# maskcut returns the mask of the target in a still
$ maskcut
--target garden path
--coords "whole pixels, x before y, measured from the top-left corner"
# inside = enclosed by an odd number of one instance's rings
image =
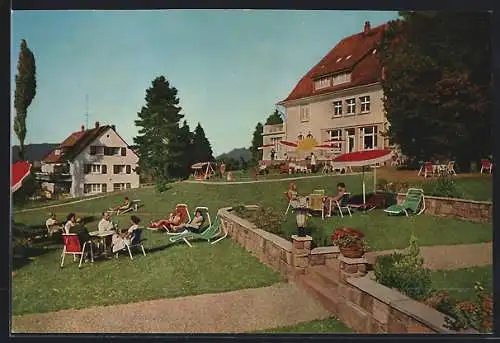
[[[470,244],[456,245],[426,246],[420,247],[421,253],[424,259],[424,266],[432,270],[447,270],[492,265],[493,254],[492,251],[492,242],[486,243]],[[366,257],[370,263],[374,262],[377,256],[389,254],[397,250],[386,250],[386,251],[367,252]]]
[[[328,318],[330,314],[306,292],[298,288],[292,283],[279,283],[268,287],[213,294],[206,294],[169,299],[163,299],[101,307],[95,307],[77,310],[64,310],[55,312],[17,316],[12,317],[12,333],[94,333],[167,333],[184,332],[188,333],[203,332],[248,332],[293,325],[302,322]]]

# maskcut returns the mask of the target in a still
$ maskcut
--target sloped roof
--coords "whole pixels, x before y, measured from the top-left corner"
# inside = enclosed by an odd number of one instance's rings
[[[75,157],[89,144],[103,133],[113,127],[109,125],[99,126],[99,127],[83,131],[74,132],[63,141],[57,148],[53,150],[43,158],[43,162],[50,163],[55,163],[70,160]],[[57,156],[56,151],[60,149],[60,153]]]
[[[380,41],[387,24],[384,24],[347,37],[343,39],[305,75],[302,78],[285,100],[279,103],[331,92],[356,86],[366,85],[380,81],[382,68],[379,60],[378,53],[375,48]],[[318,90],[314,90],[314,81],[321,77],[341,72],[344,71],[351,71],[351,81]]]

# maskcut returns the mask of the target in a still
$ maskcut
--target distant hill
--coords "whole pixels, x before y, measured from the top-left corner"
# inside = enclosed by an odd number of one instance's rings
[[[25,158],[29,161],[41,161],[43,157],[58,146],[60,144],[52,143],[42,143],[38,144],[30,144],[25,146]],[[13,162],[19,161],[19,146],[15,145],[16,146],[12,146],[12,156]]]
[[[246,148],[237,148],[230,151],[231,152],[224,153],[220,155],[216,158],[217,160],[231,158],[236,160],[239,161],[241,156],[246,161],[250,161],[252,156],[250,150]]]

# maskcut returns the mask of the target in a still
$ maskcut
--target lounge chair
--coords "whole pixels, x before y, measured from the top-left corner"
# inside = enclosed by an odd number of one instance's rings
[[[176,205],[175,210],[175,211],[180,213],[180,223],[189,223],[191,220],[191,218],[187,204],[180,203]],[[177,234],[174,232],[170,232],[170,230],[164,225],[161,227],[166,230],[168,235],[169,234]]]
[[[425,208],[425,204],[424,193],[422,189],[413,188],[409,188],[406,194],[404,202],[400,205],[392,205],[383,211],[391,215],[400,215],[404,214],[408,217],[410,213],[417,215],[419,215],[424,212]]]
[[[330,201],[329,210],[331,216],[332,210],[333,210],[337,209],[342,219],[344,216],[343,211],[346,210],[348,214],[352,217],[351,206],[349,203],[351,197],[351,193],[350,192],[346,192],[339,201],[335,201],[334,205],[333,203],[332,205],[332,201]]]
[[[215,244],[227,235],[225,233],[223,237],[220,237],[221,231],[222,231],[219,224],[219,217],[217,216],[214,222],[209,225],[203,232],[199,233],[195,233],[188,230],[188,229],[181,233],[181,234],[170,237],[170,242],[174,243],[178,242],[183,241],[190,247],[192,247],[191,240],[201,239],[206,241],[211,244]]]

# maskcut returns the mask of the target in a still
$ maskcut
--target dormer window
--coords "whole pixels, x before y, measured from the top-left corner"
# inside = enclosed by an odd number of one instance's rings
[[[336,61],[336,63],[340,62],[342,59],[342,57],[339,57]]]
[[[346,73],[341,73],[333,76],[333,85],[336,85],[348,82],[352,81],[351,80],[351,73],[350,72]]]
[[[315,81],[314,85],[316,90],[326,88],[331,86],[331,77],[326,77],[319,79]]]
[[[60,149],[56,149],[54,152],[54,155],[58,156],[61,155],[61,150]]]
[[[377,50],[378,49],[374,49],[372,52],[372,54],[376,54]]]
[[[350,59],[352,56],[353,55],[348,55],[346,58],[346,60]]]

